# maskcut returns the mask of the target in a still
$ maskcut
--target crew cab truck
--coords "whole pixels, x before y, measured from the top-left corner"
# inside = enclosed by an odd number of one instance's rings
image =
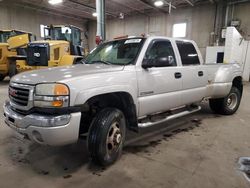
[[[87,136],[87,144],[90,155],[94,161],[102,165],[109,165],[115,162],[120,156],[125,140],[126,129],[138,132],[140,128],[151,126],[179,117],[196,112],[202,108],[198,104],[204,99],[209,99],[211,109],[216,113],[230,115],[236,112],[240,104],[243,89],[242,80],[242,70],[240,64],[223,64],[203,65],[203,59],[197,46],[194,41],[161,37],[138,37],[121,39],[103,43],[96,48],[84,59],[83,64],[38,70],[27,73],[21,73],[11,79],[9,89],[9,100],[4,105],[4,114],[6,124],[29,139],[41,144],[52,145],[64,145],[76,142],[82,134]]]

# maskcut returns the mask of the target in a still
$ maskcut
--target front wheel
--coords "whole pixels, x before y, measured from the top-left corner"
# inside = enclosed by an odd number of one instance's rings
[[[224,98],[214,99],[210,99],[209,102],[210,108],[216,113],[224,115],[231,115],[235,113],[238,110],[240,103],[242,95],[242,94],[238,88],[233,86],[231,89],[230,93]]]
[[[88,149],[90,154],[93,161],[101,165],[106,166],[111,164],[115,162],[121,155],[123,146],[125,141],[126,123],[124,115],[121,111],[115,108],[105,108],[97,114],[91,124],[88,136]]]

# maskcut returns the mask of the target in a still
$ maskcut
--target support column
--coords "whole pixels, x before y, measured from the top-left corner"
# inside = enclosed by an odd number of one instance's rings
[[[101,43],[101,42],[106,40],[106,30],[105,25],[106,27],[105,20],[106,20],[105,17],[105,0],[96,0],[96,5],[97,21],[97,28],[96,39],[96,43],[97,45]]]

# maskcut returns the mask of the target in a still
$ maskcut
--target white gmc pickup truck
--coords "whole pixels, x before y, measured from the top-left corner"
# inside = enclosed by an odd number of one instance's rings
[[[9,87],[9,100],[4,105],[4,114],[6,124],[27,138],[40,144],[53,145],[64,145],[76,142],[82,134],[87,136],[87,143],[90,155],[94,161],[102,165],[110,165],[120,157],[125,140],[126,129],[137,131],[141,128],[151,126],[198,111],[202,107],[198,104],[204,99],[209,99],[211,109],[216,113],[230,115],[236,112],[239,107],[243,90],[242,77],[242,68],[237,64],[217,64],[205,65],[197,45],[193,41],[161,37],[135,37],[133,38],[125,38],[107,42],[100,45],[89,54],[81,64],[70,66],[45,69],[19,74],[11,79]]]

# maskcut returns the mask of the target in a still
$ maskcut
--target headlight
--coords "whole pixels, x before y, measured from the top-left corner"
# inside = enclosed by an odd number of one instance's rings
[[[35,89],[35,93],[36,95],[47,96],[65,96],[69,95],[69,90],[67,86],[63,84],[40,84],[38,85],[37,85]]]
[[[39,107],[68,107],[69,105],[69,90],[67,86],[63,84],[55,83],[51,83],[53,84],[39,84],[35,87],[34,100],[34,106]]]

